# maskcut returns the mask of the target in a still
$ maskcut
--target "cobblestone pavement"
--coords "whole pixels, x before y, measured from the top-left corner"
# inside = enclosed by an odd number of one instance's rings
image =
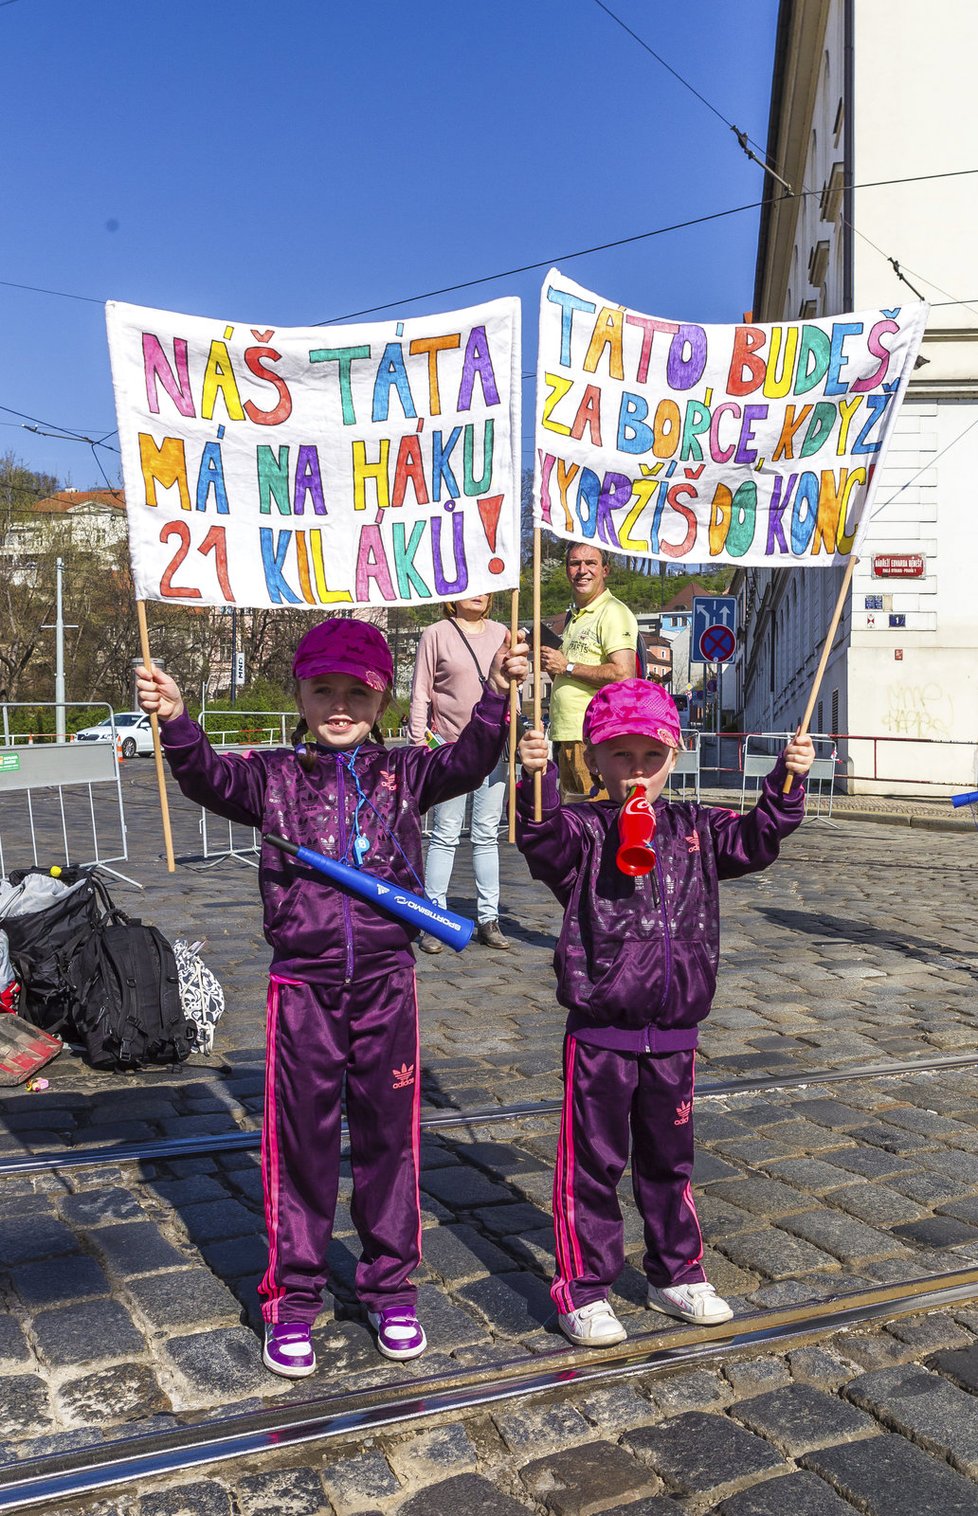
[[[978,1264],[978,1066],[709,1097],[711,1083],[978,1051],[974,883],[978,836],[844,819],[835,827],[806,823],[768,874],[724,886],[724,963],[699,1066],[697,1194],[709,1276],[743,1316]],[[6,1464],[244,1407],[387,1384],[559,1350],[547,1285],[551,1253],[549,1194],[557,1122],[544,1114],[428,1132],[422,1144],[425,1249],[420,1302],[432,1347],[420,1364],[395,1366],[379,1358],[350,1293],[356,1243],[344,1186],[330,1262],[334,1290],[317,1332],[320,1375],[292,1389],[260,1367],[254,1289],[264,1261],[257,1152],[0,1176],[0,1459]],[[221,1465],[69,1508],[103,1516],[249,1516],[254,1513],[420,1516],[506,1513],[801,1513],[978,1512],[978,1293],[973,1304],[672,1371],[572,1389],[354,1441],[313,1444],[271,1463]],[[67,1053],[50,1067],[46,1093],[6,1092],[0,1105],[0,1156],[260,1126],[266,948],[260,937],[255,871],[233,858],[201,868],[198,813],[170,788],[179,871],[165,874],[151,764],[124,768],[131,860],[118,866],[147,887],[114,886],[116,902],[174,935],[209,938],[204,952],[229,998],[214,1057],[132,1076],[96,1075]],[[549,962],[559,910],[503,847],[505,954],[477,947],[418,960],[427,1112],[558,1099],[561,1025]],[[671,1329],[644,1309],[641,1226],[623,1186],[628,1263],[612,1300],[633,1337]],[[466,909],[472,882],[462,849],[453,904]]]

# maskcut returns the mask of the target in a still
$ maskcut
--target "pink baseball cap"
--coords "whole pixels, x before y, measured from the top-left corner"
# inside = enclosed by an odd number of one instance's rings
[[[293,674],[297,679],[310,678],[329,673],[343,674],[361,680],[371,688],[382,692],[393,683],[393,659],[388,643],[379,630],[368,622],[337,617],[328,619],[312,627],[300,640],[293,659]]]
[[[590,701],[585,714],[583,726],[583,740],[588,746],[626,736],[646,736],[677,749],[683,745],[677,708],[670,694],[660,685],[636,677],[603,686]]]

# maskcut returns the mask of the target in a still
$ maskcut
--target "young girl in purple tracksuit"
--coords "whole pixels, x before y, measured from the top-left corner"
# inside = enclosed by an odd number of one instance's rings
[[[414,1358],[427,1346],[410,1277],[420,1260],[418,1023],[411,927],[330,886],[322,877],[266,843],[262,848],[259,877],[266,939],[273,949],[268,1000],[266,1094],[261,1157],[270,1260],[259,1290],[265,1324],[264,1364],[290,1379],[309,1375],[316,1367],[310,1328],[320,1310],[339,1179],[341,1098],[345,1084],[353,1182],[352,1215],[363,1247],[355,1282],[382,1354],[395,1359]],[[392,691],[392,652],[380,632],[363,621],[335,618],[314,626],[299,642],[293,664],[300,721],[295,748],[219,756],[187,713],[175,681],[157,669],[137,674],[141,708],[158,713],[169,766],[186,796],[220,815],[359,866],[410,891],[422,893],[421,815],[430,807],[474,789],[495,766],[506,738],[509,680],[526,678],[526,646],[501,646],[490,666],[486,687],[458,741],[434,750],[413,746],[386,751],[375,727]]]
[[[542,732],[529,732],[519,744],[524,773],[518,796],[517,840],[534,877],[546,883],[564,907],[564,921],[555,952],[558,1000],[568,1009],[564,1055],[565,1090],[554,1181],[556,1270],[551,1292],[562,1331],[575,1345],[611,1346],[627,1336],[606,1298],[624,1263],[623,1228],[616,1188],[628,1161],[631,1136],[633,1191],[644,1225],[648,1307],[699,1325],[726,1321],[734,1313],[706,1280],[701,1261],[704,1246],[692,1198],[694,1057],[699,1023],[709,1014],[715,989],[719,944],[718,882],[765,868],[777,858],[781,841],[804,819],[804,788],[797,782],[783,795],[785,775],[805,776],[815,756],[809,736],[792,737],[765,783],[756,808],[747,814],[660,799],[682,741],[676,705],[664,688],[635,678],[602,687],[587,708],[583,732],[588,765],[610,794],[607,802],[563,806]],[[642,783],[656,819],[654,871],[629,878],[616,867],[619,809],[635,783]],[[534,823],[532,773],[544,771],[542,821]]]

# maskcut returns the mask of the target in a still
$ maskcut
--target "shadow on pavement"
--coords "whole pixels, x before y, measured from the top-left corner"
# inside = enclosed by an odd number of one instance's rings
[[[818,937],[833,937],[844,942],[867,944],[888,949],[921,961],[930,962],[951,959],[958,960],[962,968],[971,970],[978,977],[975,952],[959,950],[935,941],[913,936],[901,929],[875,927],[870,923],[820,913],[816,914],[757,904],[754,908],[771,923]]]

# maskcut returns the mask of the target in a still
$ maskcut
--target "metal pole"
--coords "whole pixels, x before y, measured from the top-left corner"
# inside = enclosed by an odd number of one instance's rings
[[[236,704],[237,680],[237,649],[236,606],[232,606],[231,613],[232,640],[231,663],[231,678],[230,701],[232,705]]]
[[[55,677],[56,727],[56,741],[64,744],[66,736],[65,702],[64,655],[64,632],[62,590],[63,560],[59,557],[56,561],[56,654]]]

